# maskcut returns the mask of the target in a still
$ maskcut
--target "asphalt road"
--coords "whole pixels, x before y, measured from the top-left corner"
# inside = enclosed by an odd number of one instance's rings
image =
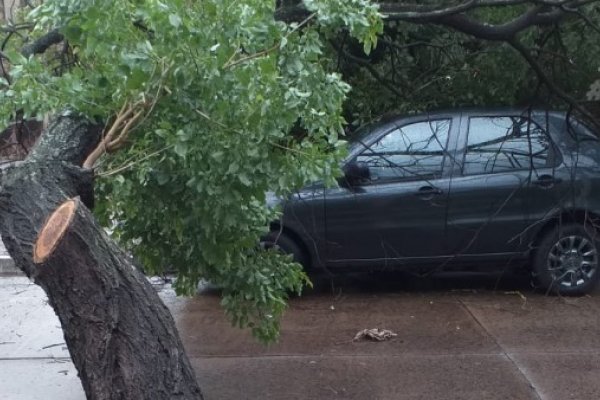
[[[451,276],[423,279],[388,273],[384,274],[358,274],[342,279],[317,278],[315,290],[292,300],[283,321],[280,343],[267,347],[261,346],[247,332],[231,328],[220,307],[218,293],[207,289],[191,299],[176,298],[167,286],[160,293],[173,313],[207,400],[232,399],[516,399],[594,400],[600,397],[600,291],[582,298],[557,298],[532,291],[525,276]],[[0,399],[15,400],[52,399],[75,400],[84,398],[61,338],[57,322],[38,289],[19,279],[2,278],[0,286]],[[353,341],[354,334],[365,328],[383,328],[393,330],[398,336],[386,342]]]

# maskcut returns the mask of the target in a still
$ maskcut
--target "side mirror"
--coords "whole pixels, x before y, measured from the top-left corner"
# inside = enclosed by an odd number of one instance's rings
[[[354,185],[362,183],[371,179],[370,169],[369,169],[368,165],[364,162],[351,161],[343,167],[344,177],[348,185]]]

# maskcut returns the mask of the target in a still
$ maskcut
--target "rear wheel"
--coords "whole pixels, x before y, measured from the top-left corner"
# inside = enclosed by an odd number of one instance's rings
[[[599,276],[599,254],[600,244],[598,235],[594,229],[585,227],[580,224],[573,223],[557,226],[543,237],[535,254],[533,269],[534,276],[538,284],[547,291],[563,295],[580,295],[588,293],[596,286]]]
[[[296,242],[280,231],[272,231],[261,240],[261,246],[266,249],[273,249],[279,251],[284,254],[288,254],[292,255],[294,260],[303,266],[305,270],[307,270],[308,264],[308,256]]]

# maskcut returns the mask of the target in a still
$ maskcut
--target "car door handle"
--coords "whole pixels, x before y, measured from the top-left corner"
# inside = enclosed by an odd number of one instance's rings
[[[442,190],[438,188],[430,186],[424,186],[420,188],[419,188],[415,195],[420,198],[424,200],[431,200],[434,196],[443,194]]]
[[[550,175],[542,175],[537,178],[537,180],[533,182],[536,185],[543,188],[550,188],[559,183],[563,180]]]

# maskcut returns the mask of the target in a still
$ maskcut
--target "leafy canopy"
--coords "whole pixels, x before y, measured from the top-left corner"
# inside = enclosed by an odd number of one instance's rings
[[[66,109],[107,123],[124,104],[143,104],[144,114],[126,149],[101,162],[98,184],[100,203],[96,212],[106,224],[112,224],[116,236],[137,255],[150,272],[158,273],[166,267],[177,270],[176,289],[181,293],[192,293],[202,277],[224,288],[222,304],[236,326],[251,327],[255,336],[267,341],[276,339],[288,292],[299,292],[307,280],[299,265],[273,252],[259,251],[257,243],[279,211],[266,207],[266,191],[285,196],[308,182],[322,180],[332,184],[343,152],[341,106],[350,87],[335,73],[328,71],[322,59],[324,37],[345,28],[370,50],[383,26],[376,8],[366,0],[306,0],[306,5],[313,13],[305,21],[288,25],[274,19],[274,1],[256,0],[122,0],[46,0],[25,17],[35,24],[34,37],[58,27],[67,40],[68,48],[60,47],[42,57],[25,58],[19,54],[17,42],[9,53],[11,83],[0,81],[0,115],[6,125],[17,109],[22,110],[26,118],[37,118]]]
[[[539,107],[566,108],[568,104],[544,85],[525,59],[507,43],[482,40],[444,26],[418,22],[387,21],[384,34],[379,37],[379,46],[368,56],[360,52],[350,40],[339,44],[330,57],[337,63],[345,81],[351,84],[353,94],[345,104],[345,117],[352,125],[361,125],[384,113],[397,114],[456,107],[522,105],[534,104]],[[533,26],[519,34],[518,39],[531,53],[546,75],[554,84],[577,100],[584,100],[592,82],[599,78],[598,70],[600,30],[592,28],[600,22],[600,3],[582,6],[581,11],[591,24],[573,14],[554,25]],[[506,5],[482,8],[467,13],[470,18],[491,24],[505,24],[527,11],[531,4]]]

